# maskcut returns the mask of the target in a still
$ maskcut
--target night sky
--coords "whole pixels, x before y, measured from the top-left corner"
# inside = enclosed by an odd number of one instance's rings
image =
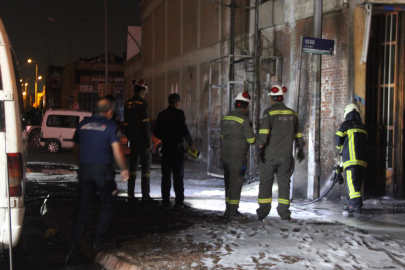
[[[27,59],[31,58],[38,62],[38,74],[45,76],[47,61],[47,35],[49,39],[49,64],[60,66],[70,62],[70,29],[72,29],[72,60],[77,61],[81,57],[91,58],[105,53],[105,34],[104,21],[105,17],[104,0],[2,0],[0,4],[0,15],[18,59],[19,63],[21,79],[30,83],[29,92],[34,92],[35,72],[35,65],[27,63]],[[140,25],[139,10],[140,0],[107,0],[108,18],[108,51],[114,55],[122,57],[126,50],[126,30],[128,25]],[[48,18],[53,18],[57,22],[52,22]],[[42,87],[43,83],[39,83],[39,88]]]

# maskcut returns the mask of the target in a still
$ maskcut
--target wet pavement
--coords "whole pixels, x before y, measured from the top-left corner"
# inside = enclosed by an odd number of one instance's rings
[[[45,149],[30,149],[29,162],[29,179],[26,192],[26,211],[21,239],[14,251],[14,269],[269,269],[273,264],[259,263],[260,258],[252,263],[231,268],[217,264],[223,255],[220,251],[227,250],[230,254],[235,247],[229,247],[221,242],[210,244],[194,241],[191,235],[186,235],[180,240],[175,236],[189,228],[208,228],[212,226],[227,228],[235,238],[242,228],[236,223],[229,223],[223,219],[223,180],[209,178],[204,171],[206,165],[188,161],[186,163],[186,201],[194,207],[186,210],[163,209],[160,204],[128,203],[125,197],[126,184],[120,184],[121,196],[117,201],[117,208],[108,239],[120,245],[117,249],[95,253],[91,249],[91,242],[100,210],[100,202],[96,201],[83,241],[79,264],[74,266],[66,266],[64,262],[69,248],[68,246],[77,200],[77,169],[72,152],[66,151],[56,155],[47,153]],[[371,216],[388,216],[393,219],[404,215],[405,202],[388,200],[371,200],[365,206],[363,217],[347,218],[342,217],[341,209],[342,205],[325,200],[308,206],[294,207],[293,214],[301,212],[312,213],[316,215],[327,214],[329,218],[341,224],[352,226],[405,242],[404,224],[388,220],[383,223],[379,220],[370,220]],[[159,166],[155,161],[151,174],[151,194],[159,199],[159,191],[160,173]],[[242,195],[241,212],[246,205],[256,207],[256,195]],[[0,258],[0,270],[9,269],[8,253],[4,253]],[[250,223],[257,224],[255,215],[248,214]],[[218,240],[214,230],[208,230],[214,242]],[[207,210],[197,209],[203,204]],[[211,266],[207,266],[207,259],[212,261]],[[61,175],[52,173],[56,172],[68,172]],[[46,204],[43,203],[49,193]],[[139,180],[136,188],[139,189]]]

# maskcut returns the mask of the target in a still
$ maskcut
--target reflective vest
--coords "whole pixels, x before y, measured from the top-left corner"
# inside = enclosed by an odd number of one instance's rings
[[[340,126],[338,130],[335,135],[335,145],[340,151],[342,158],[343,164],[343,168],[345,169],[350,166],[354,166],[357,165],[367,167],[367,138],[368,136],[365,125],[361,121],[360,115],[356,112],[351,112],[346,116],[346,120]]]

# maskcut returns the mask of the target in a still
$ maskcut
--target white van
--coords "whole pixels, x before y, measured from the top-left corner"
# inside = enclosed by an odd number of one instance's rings
[[[26,161],[26,132],[23,119],[23,112],[22,93],[19,78],[16,59],[14,55],[2,21],[0,19],[0,252],[5,249],[10,249],[10,257],[12,249],[18,242],[21,234],[25,209],[24,204],[25,183]]]
[[[86,117],[91,117],[92,113],[85,111],[81,110],[61,109],[50,109],[45,112],[42,123],[42,127],[40,141],[41,147],[46,146],[48,151],[52,153],[58,153],[62,149],[73,148],[75,144],[73,140],[74,135],[77,125]]]

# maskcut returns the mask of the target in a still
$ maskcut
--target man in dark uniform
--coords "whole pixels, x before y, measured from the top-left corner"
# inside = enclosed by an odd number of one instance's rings
[[[105,241],[107,232],[109,228],[111,220],[115,211],[115,198],[118,193],[114,179],[115,175],[113,168],[113,157],[122,170],[121,175],[122,180],[127,181],[129,174],[125,162],[125,158],[117,134],[117,124],[110,120],[113,114],[113,107],[111,102],[107,99],[101,99],[97,104],[96,114],[89,118],[84,119],[77,127],[74,139],[76,144],[75,151],[78,155],[79,163],[79,203],[73,228],[70,246],[72,247],[66,260],[68,264],[75,260],[81,245],[81,239],[84,233],[96,195],[98,194],[102,203],[102,207],[93,242],[93,250],[97,252],[103,249],[113,247],[115,243],[106,243]]]
[[[235,110],[224,117],[221,122],[221,158],[224,169],[225,191],[225,201],[226,205],[225,216],[228,220],[243,221],[247,220],[246,216],[242,215],[238,211],[240,199],[247,162],[247,154],[250,144],[254,144],[256,140],[249,117],[246,115],[249,107],[250,99],[248,92],[238,93],[235,99]]]
[[[291,211],[289,211],[290,201],[290,178],[294,170],[293,147],[294,139],[299,150],[297,157],[300,163],[304,158],[302,135],[299,125],[297,113],[284,105],[283,100],[283,96],[287,89],[276,84],[269,92],[271,106],[264,111],[257,141],[261,159],[259,163],[260,169],[260,179],[259,190],[257,215],[259,220],[263,220],[270,212],[272,199],[272,188],[275,174],[277,176],[278,190],[278,202],[277,211],[282,220],[290,220]]]
[[[364,178],[367,165],[367,139],[368,135],[365,126],[362,122],[358,107],[354,104],[350,104],[345,107],[344,115],[345,121],[340,126],[335,136],[335,143],[340,152],[341,157],[342,155],[343,167],[346,173],[346,179],[349,191],[349,205],[343,210],[349,213],[357,213],[361,214],[363,203],[362,201],[361,190],[362,183]]]
[[[155,126],[154,135],[162,141],[162,158],[161,162],[162,182],[161,188],[163,201],[162,203],[164,208],[170,208],[171,173],[173,172],[173,184],[175,195],[175,204],[174,208],[181,209],[189,208],[184,203],[184,186],[183,182],[184,172],[184,150],[183,143],[185,139],[192,151],[196,151],[193,145],[193,142],[187,127],[184,111],[179,109],[180,103],[180,96],[176,93],[170,94],[168,99],[169,107],[163,111],[159,113]]]
[[[142,202],[155,202],[150,196],[150,171],[151,155],[150,151],[152,148],[151,129],[147,111],[148,107],[146,100],[144,98],[147,91],[147,83],[142,79],[134,81],[134,96],[125,103],[124,108],[124,125],[127,137],[130,144],[130,164],[129,169],[130,173],[130,177],[128,181],[128,197],[136,201],[134,193],[135,187],[135,182],[137,174],[138,163],[140,158],[142,172],[141,181]]]

